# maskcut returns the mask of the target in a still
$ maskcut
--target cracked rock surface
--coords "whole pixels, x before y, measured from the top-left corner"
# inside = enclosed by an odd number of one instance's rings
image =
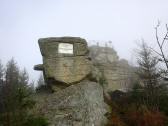
[[[40,107],[37,108],[40,109],[42,114],[43,114],[48,118],[50,125],[51,126],[104,126],[106,122],[106,117],[104,116],[107,111],[106,108],[107,107],[104,101],[103,94],[103,90],[99,83],[85,81],[78,84],[72,85],[64,89],[54,93],[50,94],[49,94],[45,97],[42,98],[41,102],[39,102],[40,106]]]

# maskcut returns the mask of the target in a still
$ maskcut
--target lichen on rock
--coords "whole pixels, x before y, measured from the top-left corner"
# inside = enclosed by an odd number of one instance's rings
[[[105,115],[107,112],[107,106],[104,102],[103,93],[103,89],[101,85],[100,87],[100,84],[93,82],[85,81],[75,85],[72,85],[64,89],[57,92],[51,94],[46,96],[45,99],[38,103],[39,104],[40,104],[37,109],[39,110],[43,109],[43,112],[40,114],[44,114],[48,119],[50,123],[50,126],[93,126],[91,125],[98,126],[103,126],[105,125],[107,120],[106,119]]]
[[[47,38],[39,39],[39,43],[40,49],[43,59],[43,64],[34,66],[34,69],[43,71],[45,81],[47,85],[51,88],[53,92],[38,94],[36,95],[37,103],[36,108],[38,113],[42,114],[49,120],[50,126],[104,126],[106,122],[105,114],[107,113],[107,106],[104,101],[103,87],[99,83],[95,83],[99,80],[100,73],[96,72],[96,68],[93,67],[91,59],[89,57],[89,53],[87,43],[84,39],[76,37],[59,37],[55,38]]]

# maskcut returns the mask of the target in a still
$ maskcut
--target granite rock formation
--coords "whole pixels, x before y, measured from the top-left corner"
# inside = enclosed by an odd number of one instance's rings
[[[81,83],[74,85],[72,85],[66,88],[52,94],[49,94],[42,97],[42,95],[38,96],[38,100],[41,96],[41,100],[38,104],[37,106],[37,110],[49,120],[50,126],[103,126],[105,125],[107,120],[105,116],[107,112],[107,106],[104,102],[103,94],[103,90],[101,86],[98,84],[94,82],[81,82]]]
[[[127,60],[123,59],[119,59],[119,57],[114,49],[110,47],[106,47],[96,46],[97,45],[89,47],[90,52],[90,56],[95,67],[97,67],[102,74],[103,72],[105,79],[106,79],[108,84],[106,88],[106,90],[110,91],[119,90],[125,91],[126,90],[131,86],[132,79],[134,78],[133,75],[133,67],[132,67],[129,65]]]
[[[74,84],[81,81],[81,80],[85,79],[86,76],[90,74],[91,70],[91,62],[88,56],[88,50],[87,43],[84,39],[77,37],[54,37],[52,38],[45,38],[39,39],[39,43],[40,49],[43,59],[43,64],[34,66],[34,69],[43,71],[46,83],[52,85],[53,87],[55,83],[57,87],[66,87],[72,84]]]
[[[38,93],[36,97],[37,101],[36,110],[41,114],[42,114],[49,120],[50,126],[104,126],[106,122],[106,118],[105,115],[107,111],[107,107],[104,101],[104,95],[102,86],[98,83],[89,80],[89,76],[94,73],[90,71],[94,68],[91,61],[89,57],[89,53],[86,41],[83,39],[75,37],[61,37],[59,38],[47,38],[39,39],[39,43],[40,49],[43,59],[43,64],[36,65],[33,69],[43,71],[45,81],[48,86],[53,90],[52,92]],[[93,80],[100,74],[93,74],[97,76],[92,78]],[[96,71],[96,69],[93,70]]]

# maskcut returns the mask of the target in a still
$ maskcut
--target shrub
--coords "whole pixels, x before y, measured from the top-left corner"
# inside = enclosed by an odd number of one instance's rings
[[[126,125],[120,117],[120,115],[119,117],[116,113],[112,113],[110,117],[109,116],[109,121],[107,125],[108,126],[126,126]]]
[[[32,115],[31,116],[30,115],[24,125],[25,126],[48,126],[49,123],[47,121],[44,117],[38,116],[36,117]]]
[[[127,116],[126,114],[127,122],[130,126],[165,126],[167,118],[165,115],[158,111],[152,111],[147,109],[147,108],[143,106],[138,109],[140,110],[135,110],[128,112]]]

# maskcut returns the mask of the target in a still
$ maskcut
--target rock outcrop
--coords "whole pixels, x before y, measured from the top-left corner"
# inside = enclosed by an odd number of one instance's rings
[[[91,71],[91,62],[88,57],[88,49],[86,40],[83,39],[78,37],[53,37],[49,38],[43,38],[39,39],[39,43],[40,49],[43,59],[43,64],[34,66],[35,70],[42,70],[44,74],[45,79],[48,84],[51,83],[54,85],[54,81],[58,82],[55,84],[61,83],[61,84],[56,86],[66,85],[68,86],[75,83],[79,82],[85,78]]]
[[[37,94],[37,105],[36,109],[42,114],[49,120],[50,126],[104,126],[106,121],[105,115],[107,111],[106,108],[107,107],[104,101],[104,97],[103,90],[102,86],[98,83],[89,80],[89,75],[92,74],[92,63],[89,57],[88,49],[87,44],[85,40],[77,37],[61,37],[57,38],[47,38],[39,39],[39,44],[41,52],[43,59],[43,64],[34,66],[34,69],[43,71],[44,76],[47,86],[51,87],[52,93]],[[97,78],[96,76],[91,79]]]
[[[90,56],[95,67],[97,67],[104,75],[105,79],[106,79],[108,84],[106,88],[110,91],[117,90],[126,90],[130,86],[132,81],[130,80],[134,78],[133,75],[133,67],[132,67],[129,65],[127,60],[123,59],[119,59],[119,57],[114,49],[110,47],[92,46],[90,47],[89,48],[90,52]]]
[[[39,95],[37,98],[42,100],[38,102],[37,109],[37,110],[41,111],[40,113],[45,115],[45,117],[49,120],[50,126],[104,126],[106,122],[106,118],[105,115],[107,112],[107,107],[105,103],[104,102],[103,94],[103,90],[100,84],[93,82],[89,82],[85,81],[87,82],[82,82],[78,84],[74,85],[72,85],[64,89],[54,93],[46,95],[46,97],[40,97],[43,95]]]

